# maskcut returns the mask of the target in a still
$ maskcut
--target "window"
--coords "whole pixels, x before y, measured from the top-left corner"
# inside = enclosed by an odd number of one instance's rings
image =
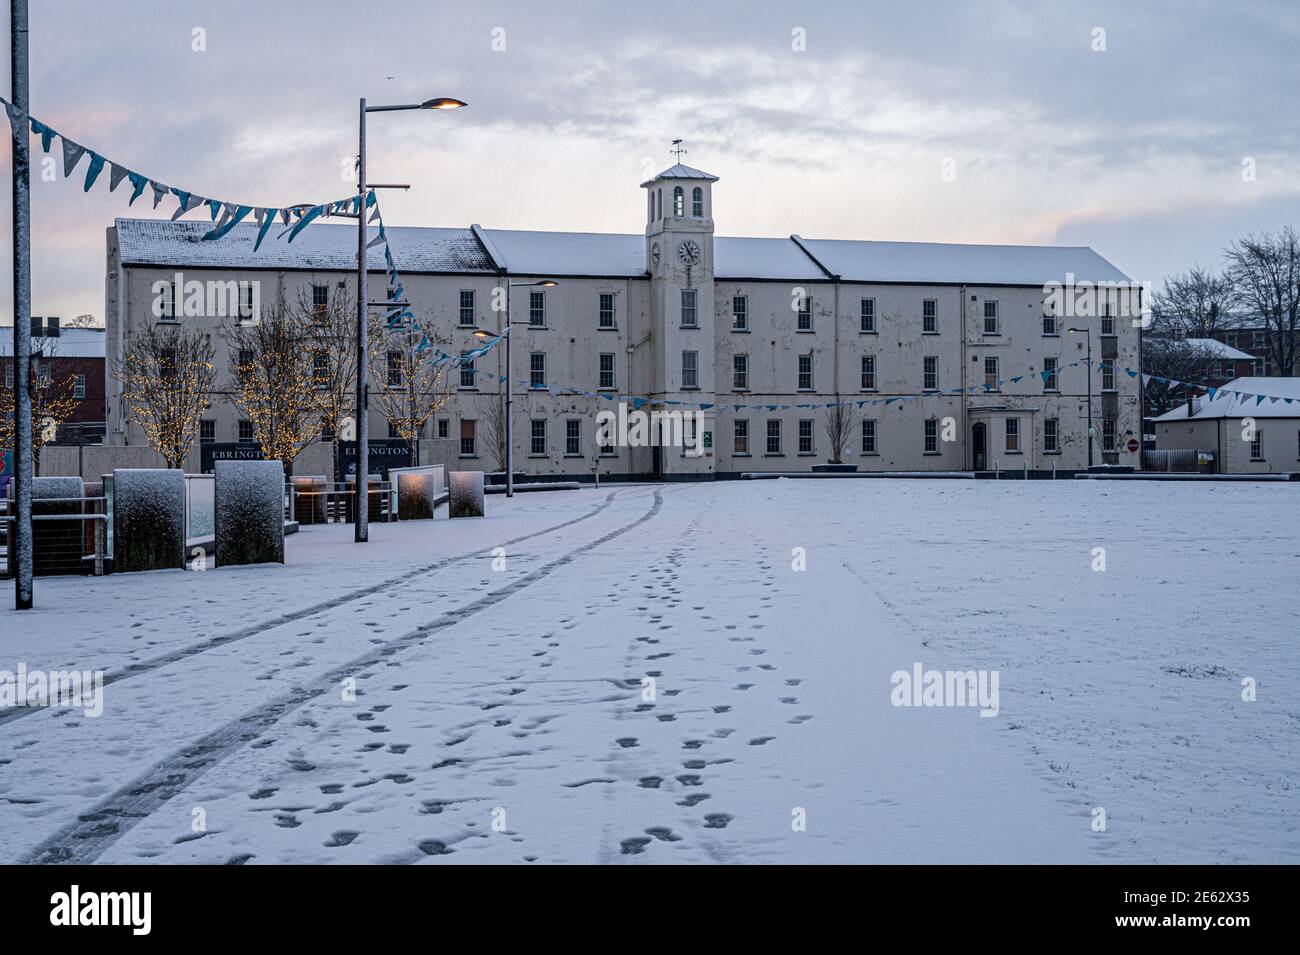
[[[77,399],[84,399],[86,394],[86,379],[84,375],[74,375],[73,397]]]
[[[1103,427],[1102,431],[1103,435],[1102,447],[1104,452],[1114,452],[1116,441],[1116,421],[1112,418],[1103,419]]]
[[[733,296],[732,305],[732,331],[748,331],[747,303],[747,297],[743,295]]]
[[[461,457],[476,457],[476,419],[460,419],[460,448],[459,453]]]
[[[160,306],[160,320],[165,321],[173,321],[177,320],[176,302],[177,289],[175,283],[163,283]],[[36,327],[33,327],[33,334],[36,334]]]
[[[797,323],[797,330],[801,332],[809,332],[813,330],[812,319],[812,301],[810,295],[805,294],[800,297],[798,304]]]
[[[1103,313],[1101,319],[1101,335],[1106,336],[1113,336],[1116,334],[1114,317],[1112,313],[1112,307],[1110,303],[1106,303],[1103,307]]]
[[[617,455],[617,452],[612,440],[608,440],[604,443],[600,444],[599,449],[599,455],[608,457]]]
[[[986,391],[994,391],[998,390],[998,359],[995,357],[986,357],[984,361],[985,378],[984,387]]]
[[[472,389],[476,388],[476,370],[473,361],[467,361],[460,367],[460,387],[466,389]]]
[[[923,386],[924,390],[933,391],[938,390],[938,356],[925,356],[923,359]]]
[[[744,354],[733,355],[733,390],[740,391],[744,391],[748,389],[748,356]]]
[[[1059,334],[1058,329],[1054,302],[1049,299],[1044,301],[1043,305],[1042,322],[1042,334],[1045,336],[1055,336]]]
[[[1019,429],[1020,419],[1010,417],[1005,419],[1005,450],[1009,453],[1020,453],[1020,431]]]
[[[598,387],[602,389],[615,389],[615,353],[599,353],[599,382]]]
[[[693,350],[682,351],[682,379],[681,388],[686,389],[698,389],[698,353]]]
[[[1101,363],[1102,383],[1102,391],[1115,391],[1115,370],[1113,361],[1104,359]]]
[[[209,444],[215,442],[215,436],[216,424],[215,420],[209,419],[204,419],[200,421],[200,431],[199,436],[200,444]]]
[[[770,455],[777,455],[781,454],[781,421],[778,419],[768,419],[766,427],[766,453]]]
[[[684,190],[679,186],[674,188],[673,195],[673,215],[677,217],[682,217],[685,215],[684,206]]]
[[[877,423],[876,419],[868,419],[864,418],[861,422],[861,431],[862,455],[875,455],[878,453],[877,448]]]
[[[546,455],[546,425],[547,423],[545,419],[531,419],[530,424],[530,454],[535,455]]]
[[[703,192],[702,188],[697,186],[692,190],[692,216],[696,218],[702,218],[704,215],[704,209]]]
[[[994,300],[986,300],[983,304],[983,333],[986,335],[999,335],[998,301]]]
[[[401,437],[397,422],[390,418],[387,422],[388,432],[388,437],[392,439]]]
[[[244,375],[252,372],[254,363],[254,352],[250,349],[239,349],[237,359],[237,367],[235,370],[238,375]]]
[[[42,389],[46,389],[50,387],[52,383],[52,369],[49,363],[42,363],[37,367],[36,378],[37,385]],[[170,377],[174,372],[174,362],[172,362],[164,373],[166,377]]]
[[[1254,436],[1250,443],[1250,459],[1253,461],[1264,461],[1262,453],[1262,429],[1257,428],[1254,433]]]
[[[697,289],[681,289],[681,326],[685,328],[693,328],[698,327],[697,298]]]
[[[401,387],[403,383],[402,368],[401,364],[402,357],[400,352],[391,351],[387,353],[387,383],[388,387]]]
[[[569,456],[581,456],[581,423],[580,419],[566,419],[565,453]]]
[[[530,356],[530,373],[529,384],[530,388],[546,388],[547,384],[546,377],[546,356],[544,352],[532,352]]]
[[[251,420],[240,420],[238,423],[238,441],[241,443],[251,443],[255,441],[253,426]]]
[[[312,356],[312,375],[313,381],[318,388],[326,388],[330,374],[330,365],[328,353],[318,352]]]
[[[801,419],[798,423],[799,454],[804,455],[810,455],[814,453],[814,421],[810,419]]]
[[[599,293],[598,306],[598,327],[602,329],[613,329],[615,325],[615,312],[614,295],[610,293]]]
[[[476,323],[475,289],[464,289],[459,291],[459,311],[458,322],[461,327],[473,327]]]
[[[312,310],[314,315],[319,316],[325,312],[328,306],[329,298],[329,288],[327,285],[315,284],[311,284],[311,290]]]
[[[247,321],[254,318],[254,287],[252,282],[239,282],[238,318],[242,321]]]
[[[871,355],[865,355],[861,357],[861,386],[862,390],[876,390],[876,369],[875,356]]]
[[[813,388],[813,354],[798,355],[798,390],[803,391],[811,391]]]
[[[1043,360],[1043,386],[1045,391],[1055,391],[1059,390],[1057,371],[1057,365],[1058,359],[1055,357],[1045,357]]]
[[[747,455],[750,453],[749,444],[749,423],[747,419],[735,419],[733,429],[733,453],[736,455]]]
[[[1044,419],[1043,427],[1043,449],[1044,453],[1059,453],[1059,420],[1054,417]]]
[[[5,371],[5,387],[11,390],[14,386],[14,364],[10,362],[6,364]]]
[[[449,439],[449,420],[444,418],[442,419],[438,419],[436,425],[436,434],[439,439]]]
[[[934,418],[929,418],[924,421],[924,452],[927,454],[934,454],[938,453],[938,421]]]
[[[876,333],[876,311],[875,307],[876,303],[874,298],[863,298],[861,301],[860,324],[860,331],[863,333]]]
[[[544,327],[546,323],[545,306],[545,294],[540,291],[531,291],[529,297],[529,325],[535,327]]]
[[[937,300],[933,299],[925,299],[923,302],[923,325],[922,330],[924,334],[937,334]]]

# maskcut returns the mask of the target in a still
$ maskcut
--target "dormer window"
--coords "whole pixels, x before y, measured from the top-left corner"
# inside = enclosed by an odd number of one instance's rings
[[[692,197],[692,216],[696,218],[702,218],[704,215],[703,189],[697,186],[693,188]]]

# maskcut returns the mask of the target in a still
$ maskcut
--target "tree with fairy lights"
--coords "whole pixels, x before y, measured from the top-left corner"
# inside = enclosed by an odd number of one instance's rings
[[[296,310],[278,306],[264,309],[262,315],[236,324],[230,337],[231,400],[252,426],[254,436],[267,460],[281,460],[286,475],[292,474],[293,464],[300,451],[320,434],[321,418],[314,377],[312,334],[309,318]]]
[[[208,406],[215,380],[214,349],[209,335],[203,332],[154,324],[131,336],[124,357],[114,362],[114,373],[120,383],[128,417],[143,428],[147,444],[164,457],[167,468],[180,468],[197,435],[202,414]]]
[[[380,333],[381,348],[371,359],[371,378],[384,384],[375,394],[394,431],[408,444],[411,465],[418,463],[417,443],[424,431],[427,421],[448,403],[451,391],[448,363],[438,361],[440,340],[429,338],[409,323],[393,327],[384,326]]]
[[[54,366],[58,351],[57,342],[47,339],[33,352],[30,365],[32,434],[32,451],[34,471],[39,474],[41,449],[56,438],[59,426],[71,417],[82,400],[75,396],[76,374],[58,375]],[[13,448],[16,440],[15,400],[13,388],[0,389],[0,448]]]

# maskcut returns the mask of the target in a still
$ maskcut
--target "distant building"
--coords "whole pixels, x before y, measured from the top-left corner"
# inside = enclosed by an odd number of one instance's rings
[[[1217,473],[1283,473],[1300,472],[1300,377],[1241,377],[1223,386],[1230,390],[1269,396],[1262,401],[1219,392],[1214,398],[1195,397],[1153,420],[1157,450],[1186,450],[1213,454]],[[1289,404],[1283,398],[1294,399]]]
[[[1282,371],[1278,369],[1268,346],[1268,331],[1257,321],[1248,321],[1240,327],[1227,329],[1213,333],[1213,338],[1247,355],[1251,366],[1244,371],[1237,363],[1237,374],[1258,377],[1272,377],[1282,375]],[[1290,374],[1295,374],[1299,369],[1292,369]]]
[[[1139,381],[1122,370],[1139,368],[1139,323],[1107,307],[1076,317],[1054,311],[1047,284],[1133,285],[1125,274],[1090,248],[980,245],[714,236],[712,193],[717,177],[679,163],[644,182],[644,233],[620,234],[389,227],[386,234],[420,324],[460,353],[482,344],[474,329],[500,330],[503,317],[494,307],[504,282],[558,280],[556,288],[519,288],[511,298],[516,469],[536,475],[591,475],[704,479],[755,471],[804,471],[829,460],[830,441],[823,403],[853,401],[856,416],[843,458],[863,470],[1073,470],[1088,465],[1088,344],[1096,366],[1091,376],[1095,463],[1138,464]],[[329,302],[354,272],[355,228],[316,223],[289,245],[272,232],[255,252],[257,225],[239,225],[219,240],[203,241],[204,222],[119,219],[107,235],[106,315],[110,353],[120,357],[144,327],[185,321],[213,334],[220,383],[229,379],[229,331],[238,315],[179,315],[177,282],[256,287],[263,308],[307,294]],[[500,410],[505,349],[499,347],[473,367],[455,372],[453,398],[431,423],[432,437],[453,439],[461,467],[495,470],[492,421]],[[652,408],[700,407],[701,456],[686,455],[680,447],[597,445],[597,413],[617,406],[619,396],[639,396]],[[248,441],[253,429],[220,394],[204,416],[202,441]],[[125,413],[117,382],[109,381],[110,441],[139,446],[145,437]],[[371,300],[381,299],[386,285],[380,248],[369,259]],[[390,431],[372,396],[369,434],[379,438]]]
[[[105,432],[105,335],[105,328],[63,327],[59,318],[34,316],[31,320],[31,349],[33,357],[52,380],[61,382],[70,376],[74,379],[74,395],[79,401],[72,415],[60,425],[54,445],[102,444]],[[15,376],[13,356],[13,328],[9,326],[0,330],[0,360],[5,388],[12,389]]]

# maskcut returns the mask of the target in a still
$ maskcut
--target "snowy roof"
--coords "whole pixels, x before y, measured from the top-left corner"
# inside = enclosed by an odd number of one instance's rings
[[[37,336],[32,338],[32,351],[36,352],[43,349],[60,358],[105,358],[105,330],[101,328],[77,328],[63,327],[58,336],[51,337]],[[12,357],[13,351],[12,326],[5,326],[0,338],[0,357]]]
[[[475,229],[485,239],[491,254],[502,268],[516,274],[546,276],[587,276],[642,277],[646,275],[644,236],[631,234],[577,233],[479,229]]]
[[[718,177],[698,169],[678,163],[641,184],[643,187],[657,181],[663,180],[680,179],[703,180],[712,182],[718,181]]]
[[[847,282],[998,285],[1041,285],[1053,281],[1064,282],[1070,272],[1078,280],[1128,282],[1128,277],[1089,247],[1020,246],[843,240],[799,239],[803,246],[829,271]]]
[[[116,223],[121,259],[125,264],[196,267],[313,270],[354,270],[356,265],[357,234],[355,225],[310,224],[290,243],[279,237],[287,228],[278,223],[271,228],[256,253],[253,249],[258,230],[256,223],[242,223],[218,240],[201,239],[212,228],[211,222],[155,219],[118,219]],[[401,227],[389,226],[386,230],[399,271],[415,273],[448,272],[493,272],[496,268],[470,229]],[[367,267],[375,272],[385,269],[381,245],[368,250]]]
[[[1192,419],[1206,419],[1252,417],[1291,418],[1300,416],[1300,378],[1264,377],[1241,377],[1216,390],[1215,398],[1199,397],[1193,399]],[[1188,419],[1188,406],[1185,401],[1177,407],[1155,418],[1156,423]],[[1240,392],[1252,396],[1261,394],[1280,399],[1290,398],[1293,402],[1265,400],[1259,401],[1254,397],[1245,397],[1227,392]]]
[[[1232,347],[1216,339],[1198,338],[1187,338],[1183,340],[1195,347],[1210,350],[1216,358],[1224,360],[1254,360],[1254,356]]]
[[[721,280],[758,279],[775,279],[799,281],[827,280],[825,273],[789,238],[756,238],[714,237],[715,276]]]

